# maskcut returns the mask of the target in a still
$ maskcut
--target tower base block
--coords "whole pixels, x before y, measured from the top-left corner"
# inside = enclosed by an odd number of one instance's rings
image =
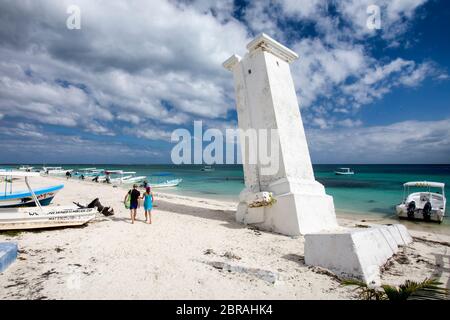
[[[384,265],[390,257],[398,252],[400,246],[405,246],[411,243],[412,239],[405,226],[398,224],[388,226],[374,225],[369,228],[361,228],[355,229],[343,228],[338,230],[308,234],[305,237],[305,264],[313,266],[319,266],[328,269],[343,278],[356,278],[368,283],[380,285],[380,267]]]
[[[245,188],[240,195],[240,202],[237,209],[236,220],[241,223],[252,224],[263,230],[279,233],[290,236],[296,236],[338,228],[335,212],[333,198],[325,193],[324,187],[316,181],[300,180],[290,180],[283,178],[271,184],[267,187],[268,192],[272,193],[276,201],[273,205],[255,208],[249,208],[248,204],[257,199],[262,197],[263,192],[254,193]]]

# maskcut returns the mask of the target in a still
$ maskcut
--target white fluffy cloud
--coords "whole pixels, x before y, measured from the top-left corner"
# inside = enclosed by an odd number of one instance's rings
[[[307,124],[322,128],[327,128],[337,125],[349,126],[350,120],[339,118],[337,114],[352,114],[360,107],[381,99],[395,87],[415,87],[429,77],[444,79],[446,72],[438,72],[438,68],[433,63],[386,57],[379,60],[373,57],[371,50],[365,41],[378,35],[386,41],[386,46],[398,45],[419,8],[424,4],[427,0],[361,0],[334,1],[330,0],[283,0],[277,1],[263,0],[254,2],[246,9],[245,16],[250,28],[255,32],[265,31],[285,42],[299,54],[300,59],[291,66],[301,106],[308,109],[303,112],[308,119]],[[381,8],[382,30],[372,30],[367,27],[367,7],[375,4]],[[295,22],[296,30],[291,30],[286,25],[286,18],[291,23]],[[360,120],[351,120],[351,123],[361,125]],[[315,30],[316,35],[311,35],[310,29]],[[309,31],[304,32],[302,28],[309,27]]]
[[[114,120],[125,121],[135,125],[144,122],[165,125],[181,125],[195,118],[224,118],[233,106],[225,102],[225,92],[233,89],[227,73],[222,70],[221,63],[231,54],[244,48],[248,40],[245,26],[233,19],[222,21],[217,20],[217,12],[225,10],[226,5],[216,5],[215,17],[212,12],[199,12],[197,8],[166,1],[118,1],[98,2],[80,0],[76,1],[49,1],[29,2],[3,1],[0,5],[0,37],[1,41],[0,90],[0,112],[7,117],[23,117],[42,123],[80,128],[93,133],[110,135],[121,130],[114,127]],[[81,30],[70,30],[66,28],[67,8],[72,3],[81,8]],[[198,7],[207,6],[198,1]]]
[[[323,130],[311,129],[307,130],[310,148],[313,155],[313,160],[320,162],[328,162],[330,155],[333,155],[333,161],[344,163],[349,161],[363,163],[412,163],[416,162],[431,163],[440,163],[450,155],[450,119],[438,121],[406,121],[384,126],[380,126],[353,128],[345,128],[330,130]]]
[[[5,135],[10,138],[1,140],[2,151],[0,154],[0,160],[4,163],[72,163],[80,161],[83,163],[109,163],[113,164],[128,163],[147,163],[151,161],[161,163],[169,160],[167,150],[163,148],[159,148],[144,146],[137,148],[122,142],[112,141],[95,141],[84,138],[78,135],[60,135],[49,132],[45,130],[41,127],[24,123],[19,123],[8,128],[0,127],[0,135]]]
[[[352,36],[363,37],[369,35],[373,35],[377,34],[376,30],[367,29],[367,15],[366,10],[369,5],[376,5],[380,7],[381,11],[381,32],[384,38],[392,40],[396,37],[399,37],[407,29],[409,22],[414,16],[418,8],[424,4],[427,0],[349,0],[345,1],[337,1],[336,3],[338,11],[351,27]]]
[[[243,54],[250,38],[259,32],[265,32],[294,49],[300,56],[300,60],[291,66],[306,125],[324,130],[323,135],[333,141],[332,130],[338,130],[342,135],[360,131],[362,135],[370,131],[357,117],[358,109],[377,100],[397,87],[416,87],[429,77],[446,80],[448,75],[431,62],[415,61],[400,57],[375,59],[365,40],[380,36],[387,47],[399,45],[415,16],[426,0],[328,0],[271,0],[251,1],[239,14],[241,21],[234,17],[237,7],[233,0],[214,1],[198,0],[138,0],[124,1],[52,0],[26,1],[3,0],[0,4],[0,133],[5,138],[1,144],[13,149],[21,137],[34,138],[36,143],[30,150],[45,149],[45,143],[51,143],[70,153],[63,145],[64,137],[87,148],[94,154],[96,143],[73,133],[100,135],[111,143],[111,149],[107,144],[100,146],[105,153],[113,149],[122,150],[124,155],[131,150],[119,142],[122,135],[130,135],[153,142],[167,141],[173,127],[190,127],[193,120],[205,120],[205,127],[224,128],[235,125],[230,113],[234,108],[233,95],[234,91],[231,76],[220,64],[233,53]],[[368,4],[378,4],[382,10],[382,29],[377,32],[366,28]],[[74,4],[81,8],[81,30],[66,29],[67,7]],[[44,131],[47,125],[68,135],[45,137]],[[408,131],[397,130],[398,135],[408,135]],[[319,134],[315,140],[325,144]]]

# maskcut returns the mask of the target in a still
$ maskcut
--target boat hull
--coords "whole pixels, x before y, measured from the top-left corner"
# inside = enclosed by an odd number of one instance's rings
[[[73,226],[79,226],[85,224],[95,218],[97,209],[93,208],[61,207],[43,208],[42,212],[39,208],[36,207],[32,208],[0,209],[0,230],[21,230],[32,229],[53,228]]]
[[[15,202],[16,203],[6,204],[1,204],[0,202],[0,208],[8,208],[27,207],[34,207],[37,205],[36,204],[32,198],[23,198],[13,202]],[[50,204],[54,198],[54,196],[50,197],[48,197],[39,201],[40,205],[42,206],[46,206],[50,205]]]
[[[174,179],[176,180],[171,180],[164,183],[155,184],[151,185],[151,188],[162,188],[175,187],[179,185],[182,181],[182,179]]]
[[[141,176],[137,177],[133,177],[128,179],[125,179],[121,182],[124,184],[129,184],[138,183],[143,181],[147,179],[147,177],[145,176]]]
[[[27,192],[16,192],[12,194],[8,194],[0,197],[0,208],[28,207],[35,207],[36,205],[30,192],[26,191]],[[33,190],[41,206],[46,206],[50,204],[56,195],[65,185],[59,185],[54,187],[37,189]]]
[[[424,215],[423,217],[422,209],[419,209],[415,210],[413,215],[409,216],[405,204],[401,204],[396,206],[396,209],[397,215],[399,219],[418,220],[422,221],[433,222],[442,223],[442,222],[444,218],[444,211],[439,209],[432,209],[429,220],[425,220]]]

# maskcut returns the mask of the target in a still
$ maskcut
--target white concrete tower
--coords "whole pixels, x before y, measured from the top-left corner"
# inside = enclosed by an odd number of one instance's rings
[[[289,235],[297,235],[338,228],[334,209],[333,198],[325,193],[324,187],[315,179],[294,85],[290,70],[289,64],[298,58],[297,54],[266,35],[262,34],[247,45],[248,52],[244,58],[234,55],[224,62],[223,66],[233,72],[234,77],[239,129],[277,129],[279,143],[279,154],[278,171],[267,174],[259,159],[256,164],[249,164],[249,156],[243,159],[245,182],[245,188],[241,193],[236,218],[239,222],[254,224],[263,229]],[[262,191],[272,192],[277,202],[271,206],[267,206],[255,209],[248,207],[249,200]],[[241,137],[242,154],[247,154],[245,148]]]

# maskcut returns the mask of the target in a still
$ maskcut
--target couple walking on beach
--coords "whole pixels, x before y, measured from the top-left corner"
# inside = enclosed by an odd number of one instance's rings
[[[129,206],[131,218],[131,222],[133,225],[136,218],[137,210],[139,206],[139,199],[144,199],[144,204],[145,218],[147,223],[150,224],[152,223],[151,218],[151,213],[154,199],[153,194],[150,187],[148,185],[142,197],[140,193],[137,189],[138,185],[134,184],[133,189],[129,190],[124,200],[125,205],[129,200]]]

